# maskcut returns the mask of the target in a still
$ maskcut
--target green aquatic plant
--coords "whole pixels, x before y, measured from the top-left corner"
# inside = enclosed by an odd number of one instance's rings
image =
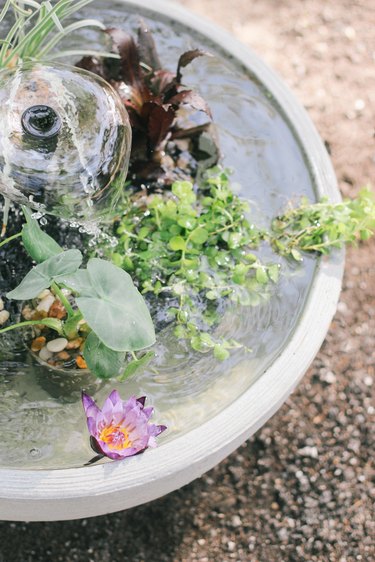
[[[228,172],[215,168],[209,172],[197,192],[189,182],[175,182],[170,192],[143,196],[138,193],[127,200],[115,231],[118,241],[117,248],[102,249],[114,263],[131,273],[141,292],[158,297],[158,303],[166,307],[170,321],[175,321],[175,337],[188,341],[193,349],[202,352],[212,351],[217,359],[224,360],[229,356],[230,349],[238,347],[237,341],[214,337],[212,327],[217,325],[223,313],[222,307],[234,304],[253,306],[267,302],[282,270],[280,263],[263,262],[256,253],[262,244],[268,244],[279,256],[302,262],[304,253],[324,254],[345,244],[368,239],[375,230],[375,195],[368,189],[362,190],[356,199],[334,204],[325,199],[317,203],[310,203],[304,198],[296,208],[289,209],[275,218],[268,230],[256,228],[251,216],[251,210],[245,201],[233,193]]]
[[[371,237],[375,229],[375,194],[368,188],[363,188],[355,199],[345,199],[340,203],[331,203],[326,197],[317,203],[311,203],[304,197],[297,207],[288,209],[272,221],[271,228],[268,238],[274,250],[281,255],[300,261],[303,259],[303,252],[314,252],[327,255],[332,249],[341,247],[345,244],[355,244],[360,240],[365,241]]]
[[[43,325],[69,340],[74,340],[85,328],[83,354],[85,365],[100,378],[117,377],[123,380],[146,366],[153,356],[152,350],[137,358],[133,352],[151,346],[155,340],[155,332],[148,309],[140,293],[151,297],[151,305],[166,312],[163,316],[174,326],[174,335],[199,352],[212,352],[218,360],[225,360],[233,349],[241,347],[237,341],[216,336],[213,331],[228,305],[255,306],[267,302],[282,272],[282,264],[262,261],[256,253],[261,245],[268,244],[282,257],[302,262],[304,253],[325,254],[345,244],[369,239],[375,228],[375,196],[369,189],[363,189],[355,199],[332,204],[325,199],[317,203],[310,203],[304,198],[299,206],[288,209],[273,219],[269,230],[257,228],[252,220],[249,205],[231,190],[229,173],[216,168],[208,173],[199,190],[195,190],[191,183],[184,181],[174,183],[171,190],[158,194],[138,193],[126,196],[124,210],[115,227],[118,242],[116,247],[101,246],[99,250],[114,263],[92,256],[85,269],[81,267],[83,254],[78,250],[64,250],[42,230],[25,207],[26,222],[21,232],[3,241],[1,246],[21,236],[24,247],[36,264],[17,287],[6,295],[9,299],[24,300],[34,299],[48,287],[66,310],[66,318],[38,318],[3,327],[0,333],[26,326]],[[69,289],[71,297],[66,296],[64,290]],[[134,287],[131,275],[140,292]],[[127,363],[129,353],[133,360]]]
[[[83,358],[88,368],[99,378],[109,378],[117,376],[123,371],[128,353],[138,362],[142,361],[134,356],[134,352],[152,346],[155,341],[154,327],[146,304],[127,273],[106,260],[93,258],[88,261],[86,268],[81,268],[83,256],[77,249],[63,250],[49,235],[42,231],[28,209],[23,208],[27,221],[21,233],[24,246],[31,258],[38,263],[26,275],[16,288],[6,294],[7,298],[22,301],[36,299],[45,289],[50,289],[60,302],[64,312],[60,317],[41,317],[12,324],[1,329],[0,334],[15,329],[31,326],[44,326],[54,331],[68,342],[76,339],[85,332],[83,342]],[[69,289],[73,298],[68,298],[64,289]]]
[[[220,315],[218,304],[224,301],[242,305],[256,305],[269,299],[269,283],[277,283],[280,267],[276,264],[263,263],[252,251],[263,241],[264,233],[248,220],[249,211],[248,204],[233,193],[227,172],[214,170],[207,177],[200,191],[196,194],[190,182],[175,182],[170,192],[134,198],[133,202],[128,201],[116,230],[119,245],[113,250],[103,249],[113,261],[132,275],[143,294],[154,294],[163,304],[163,296],[173,303],[166,306],[169,319],[176,323],[175,334],[178,338],[186,339],[195,350],[202,352],[212,350],[216,358],[223,360],[228,357],[230,349],[240,347],[237,341],[214,337],[209,329],[218,322]]]

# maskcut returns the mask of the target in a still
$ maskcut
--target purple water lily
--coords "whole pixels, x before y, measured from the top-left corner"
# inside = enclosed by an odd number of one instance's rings
[[[82,401],[87,419],[87,424],[90,435],[90,443],[95,452],[115,460],[119,460],[139,453],[150,447],[156,447],[156,437],[165,430],[167,426],[151,424],[149,420],[153,413],[153,407],[144,408],[145,397],[137,398],[133,396],[126,401],[121,399],[117,391],[113,390],[104,403],[102,411],[90,396],[82,391]]]

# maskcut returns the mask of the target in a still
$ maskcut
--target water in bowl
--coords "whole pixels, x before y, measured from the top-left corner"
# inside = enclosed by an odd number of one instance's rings
[[[283,265],[283,274],[269,301],[261,306],[229,308],[225,313],[215,333],[241,342],[253,351],[236,350],[224,364],[217,361],[210,354],[204,355],[188,350],[174,338],[171,327],[165,328],[158,334],[154,362],[142,372],[123,383],[98,381],[88,374],[61,373],[41,365],[20,346],[16,336],[7,336],[0,352],[0,426],[4,435],[0,445],[0,466],[18,468],[64,468],[82,466],[94,455],[89,446],[87,430],[80,400],[81,388],[94,395],[100,405],[115,386],[123,397],[148,395],[148,403],[155,406],[154,422],[168,425],[168,431],[160,440],[160,444],[192,429],[215,415],[232,402],[257,379],[279,354],[292,334],[302,310],[313,278],[315,262],[307,258],[301,266]],[[140,12],[153,31],[163,64],[175,70],[178,54],[195,47],[202,47],[212,52],[214,57],[200,59],[184,70],[184,82],[191,87],[196,87],[209,102],[217,129],[224,165],[233,168],[233,184],[241,196],[249,200],[254,218],[259,226],[267,225],[271,217],[283,208],[287,201],[304,196],[315,199],[313,184],[304,156],[290,128],[260,84],[234,60],[225,58],[221,50],[183,26],[161,18],[156,19],[146,10]],[[117,25],[134,31],[137,27],[140,16],[120,2],[112,2],[109,9],[106,2],[95,2],[83,15],[97,18],[110,26]],[[90,42],[94,48],[98,48],[99,36],[91,31],[86,31],[76,40],[76,46]],[[17,275],[17,262],[11,267]],[[272,257],[265,249],[265,257]]]

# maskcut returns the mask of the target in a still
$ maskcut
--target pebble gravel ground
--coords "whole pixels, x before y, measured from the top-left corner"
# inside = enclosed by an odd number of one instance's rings
[[[375,240],[354,250],[349,249],[343,290],[337,312],[323,347],[297,390],[273,418],[253,437],[225,461],[195,482],[153,503],[120,513],[84,520],[59,523],[0,523],[0,562],[227,562],[231,561],[268,562],[370,562],[375,560],[374,487],[373,447],[375,408],[373,388],[375,359]],[[340,0],[333,2],[322,0],[230,0],[185,0],[180,3],[224,26],[249,45],[280,73],[309,111],[331,153],[342,193],[353,196],[364,183],[375,182],[374,165],[375,85],[375,6],[372,0]]]

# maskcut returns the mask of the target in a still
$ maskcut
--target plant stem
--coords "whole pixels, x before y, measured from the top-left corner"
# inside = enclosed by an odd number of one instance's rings
[[[77,331],[78,324],[83,317],[82,313],[78,310],[78,311],[74,313],[75,314],[64,323],[63,332],[69,341],[78,337],[78,329]]]
[[[138,241],[140,240],[139,236],[130,232],[129,231],[124,229],[123,232],[123,234],[125,234],[129,237],[137,240]],[[142,240],[148,243],[152,243],[152,240],[151,240],[147,238],[143,238]]]
[[[63,335],[62,328],[62,326],[59,328],[56,322],[52,327],[51,321],[50,323],[48,319],[41,319],[37,320],[32,320],[20,322],[17,323],[9,326],[5,328],[0,329],[0,334],[10,331],[14,329],[35,325],[45,325],[52,329],[53,329],[58,332],[59,335]]]
[[[348,241],[344,240],[340,240],[338,239],[334,241],[328,240],[325,242],[310,245],[304,246],[296,246],[299,250],[308,252],[311,251],[320,251],[321,248],[327,248],[331,246],[336,247],[336,248],[343,245]]]
[[[73,309],[66,296],[65,296],[60,288],[56,282],[52,282],[51,288],[55,293],[58,297],[66,310],[69,318],[73,317],[75,315],[75,311]]]
[[[242,222],[243,219],[241,217],[239,220],[232,222],[229,224],[217,230],[210,233],[211,236],[213,236],[225,231],[229,230],[233,228]]]
[[[17,233],[7,238],[1,242],[0,243],[0,248],[9,242],[21,236],[22,236],[22,232]]]

